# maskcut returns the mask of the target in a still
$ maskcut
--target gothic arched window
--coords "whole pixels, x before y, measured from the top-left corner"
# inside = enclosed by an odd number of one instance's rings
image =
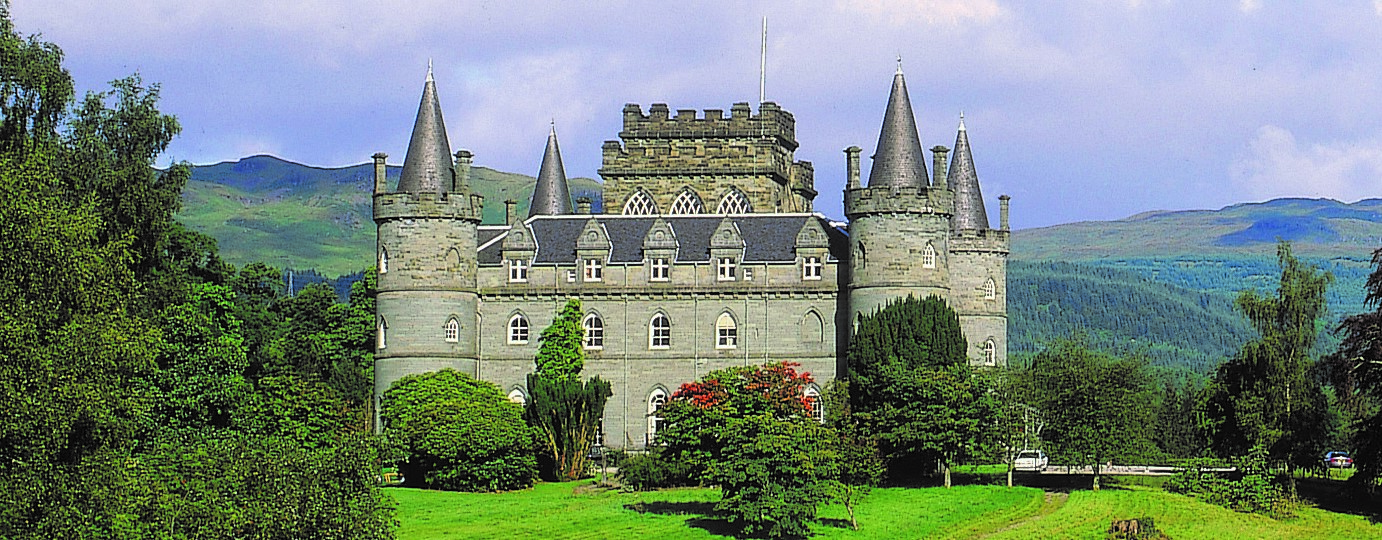
[[[812,418],[823,424],[825,421],[825,410],[823,401],[819,391],[813,386],[809,386],[804,390],[804,395],[809,401]]]
[[[512,402],[521,406],[526,404],[526,396],[521,389],[515,388],[508,395],[508,399]]]
[[[674,200],[668,213],[671,214],[700,214],[704,213],[704,208],[700,198],[694,191],[689,188],[684,188]]]
[[[664,313],[656,313],[649,322],[649,347],[653,349],[662,349],[670,347],[670,320]]]
[[[922,264],[923,268],[932,269],[936,268],[937,260],[937,253],[932,244],[928,242],[924,249],[922,257]]]
[[[996,299],[997,291],[996,283],[994,279],[989,278],[984,286],[984,298],[991,300]]]
[[[381,246],[379,256],[377,273],[382,274],[387,273],[388,269],[388,258],[387,249]]]
[[[453,317],[446,322],[444,337],[446,342],[458,342],[459,334],[459,321]]]
[[[660,410],[667,402],[667,393],[659,387],[650,393],[648,401],[648,425],[646,446],[652,444],[655,439],[656,433],[665,427],[665,419],[659,416]]]
[[[717,318],[716,325],[716,348],[725,349],[737,348],[737,327],[734,319],[730,313],[724,312]]]
[[[387,325],[384,319],[380,318],[377,329],[377,349],[386,349],[386,335]]]
[[[585,317],[582,323],[584,331],[583,346],[587,349],[603,349],[604,329],[602,318],[598,314],[591,313]]]
[[[752,213],[752,207],[746,195],[742,192],[736,189],[732,189],[722,197],[717,207],[716,214],[745,214]]]
[[[659,212],[657,207],[651,196],[645,191],[640,189],[630,196],[624,206],[622,213],[626,215],[657,215]]]
[[[511,317],[508,324],[508,344],[526,344],[529,339],[529,322],[523,314],[519,313]]]
[[[800,322],[800,340],[804,343],[820,343],[824,341],[824,322],[821,316],[816,311],[812,310],[807,312]]]
[[[997,353],[995,341],[989,338],[984,344],[984,361],[985,365],[996,365],[996,359]]]

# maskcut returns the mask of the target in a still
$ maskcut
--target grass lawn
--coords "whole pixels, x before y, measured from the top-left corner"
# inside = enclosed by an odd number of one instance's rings
[[[1382,525],[1371,524],[1366,517],[1303,507],[1296,518],[1280,521],[1260,516],[1241,514],[1178,495],[1140,487],[1048,494],[1037,488],[970,485],[951,488],[877,488],[857,510],[861,531],[848,530],[846,511],[838,505],[823,506],[813,539],[986,538],[1000,539],[1071,538],[1102,539],[1111,520],[1149,516],[1175,540],[1206,538],[1382,538]],[[577,492],[586,482],[540,484],[531,490],[497,494],[470,494],[394,488],[385,491],[399,501],[399,540],[462,538],[623,538],[634,532],[644,537],[689,538],[727,538],[735,530],[711,509],[719,494],[717,489],[679,489],[645,493]]]

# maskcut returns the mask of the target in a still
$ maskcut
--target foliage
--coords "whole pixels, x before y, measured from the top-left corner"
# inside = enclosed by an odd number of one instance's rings
[[[1220,366],[1208,391],[1207,412],[1212,424],[1211,445],[1221,455],[1241,455],[1257,445],[1265,446],[1271,459],[1305,467],[1312,466],[1320,453],[1323,440],[1332,432],[1327,400],[1317,380],[1309,375],[1314,362],[1310,359],[1325,307],[1324,294],[1333,277],[1292,257],[1290,244],[1283,242],[1277,247],[1282,277],[1275,297],[1266,297],[1253,291],[1246,291],[1238,298],[1237,305],[1261,336],[1246,344],[1238,355]]]
[[[876,438],[888,464],[890,478],[900,482],[930,471],[932,464],[940,463],[948,476],[950,465],[978,453],[998,411],[991,378],[970,367],[965,356],[966,345],[957,314],[935,295],[922,300],[910,297],[890,303],[875,314],[861,317],[848,348],[851,410],[866,432]]]
[[[229,426],[231,414],[251,389],[242,375],[248,366],[243,339],[239,333],[240,322],[233,315],[232,292],[227,288],[219,285],[195,284],[186,302],[170,306],[163,311],[164,342],[158,357],[160,372],[154,380],[157,388],[156,413],[161,424],[169,428],[194,430],[209,427],[223,428]]]
[[[1276,517],[1289,517],[1284,492],[1280,483],[1274,480],[1267,462],[1268,455],[1264,446],[1258,445],[1251,449],[1248,454],[1235,460],[1235,470],[1229,475],[1204,470],[1207,464],[1204,460],[1195,460],[1166,482],[1166,489],[1171,492],[1186,494],[1240,512],[1266,514],[1271,514]]]
[[[618,462],[618,472],[620,481],[626,488],[637,491],[646,491],[662,488],[695,486],[698,480],[692,476],[698,472],[689,463],[670,457],[663,447],[652,447],[647,453],[627,455]]]
[[[23,156],[36,147],[50,142],[55,136],[65,110],[74,95],[73,84],[70,74],[62,65],[63,53],[56,45],[39,40],[37,36],[23,37],[14,29],[10,16],[8,0],[2,0],[0,4],[0,97],[0,153]]]
[[[493,490],[519,489],[530,486],[536,474],[536,463],[533,456],[534,431],[525,424],[519,406],[509,401],[496,386],[450,369],[406,376],[394,383],[384,394],[379,413],[387,436],[400,438],[408,454],[408,460],[399,467],[409,485],[446,489]]]
[[[1204,453],[1208,445],[1202,426],[1203,411],[1200,405],[1204,389],[1191,380],[1187,380],[1178,387],[1170,382],[1163,382],[1162,389],[1155,405],[1156,426],[1153,433],[1153,441],[1162,455],[1172,458],[1191,458],[1200,456]]]
[[[1351,404],[1353,441],[1356,445],[1355,461],[1359,472],[1353,476],[1353,482],[1373,487],[1382,479],[1382,408],[1377,405],[1382,402],[1382,248],[1373,252],[1372,261],[1375,270],[1367,278],[1365,303],[1372,311],[1351,316],[1345,319],[1338,328],[1343,334],[1336,361],[1340,367],[1333,372],[1338,375],[1332,378],[1336,395]]]
[[[527,379],[530,396],[526,403],[524,418],[537,429],[545,467],[550,479],[569,480],[586,476],[589,455],[601,420],[606,402],[612,394],[610,384],[597,376],[585,382],[576,379],[550,380],[538,374],[529,374]]]
[[[811,399],[803,393],[813,381],[809,374],[796,372],[794,363],[775,363],[762,366],[746,366],[713,371],[699,381],[682,385],[660,412],[668,425],[658,432],[656,443],[665,444],[667,454],[699,470],[699,478],[722,487],[723,497],[716,506],[747,534],[777,537],[806,535],[819,504],[831,498],[832,475],[837,475],[832,432],[811,416]]]
[[[292,441],[306,448],[323,448],[354,434],[360,434],[356,411],[331,388],[322,382],[289,375],[264,377],[255,383],[255,389],[235,411],[231,420],[231,427],[237,431],[257,436],[278,438]]]
[[[577,379],[583,368],[585,358],[583,345],[584,331],[581,323],[582,315],[580,299],[573,298],[568,300],[551,324],[541,332],[540,347],[535,359],[537,375],[551,382]]]
[[[1112,460],[1140,460],[1152,453],[1150,429],[1153,425],[1150,380],[1143,361],[1135,358],[1116,358],[1108,354],[1089,350],[1082,342],[1060,341],[1034,356],[1032,366],[1014,375],[1045,420],[1045,449],[1055,462],[1094,467],[1094,489],[1098,490],[1101,467]]]

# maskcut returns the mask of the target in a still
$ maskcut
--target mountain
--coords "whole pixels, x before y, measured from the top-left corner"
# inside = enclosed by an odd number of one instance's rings
[[[373,184],[373,165],[368,163],[338,168],[309,167],[265,154],[234,161],[193,167],[191,179],[183,192],[183,209],[176,217],[187,226],[216,238],[223,258],[239,266],[259,260],[278,267],[314,268],[327,275],[343,275],[360,270],[372,260],[376,233],[371,214],[371,191]],[[528,201],[535,179],[531,177],[474,166],[471,172],[471,184],[485,198],[484,223],[503,223],[504,201],[511,198],[518,201],[519,213],[526,216]],[[596,211],[600,211],[599,183],[586,177],[569,179],[574,197],[592,196]],[[402,168],[398,166],[387,167],[389,181],[395,184]]]

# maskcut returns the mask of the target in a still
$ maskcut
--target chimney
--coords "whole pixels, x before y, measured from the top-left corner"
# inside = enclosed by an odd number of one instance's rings
[[[518,221],[517,212],[517,201],[512,199],[508,199],[504,201],[505,206],[506,218],[505,220],[507,224],[512,225]]]
[[[861,148],[856,146],[852,146],[844,150],[847,157],[847,182],[846,189],[858,189],[860,186],[860,158]]]
[[[1009,230],[1009,203],[1010,197],[1007,195],[1002,195],[999,197],[1000,203],[1000,229],[1005,231]]]
[[[932,185],[938,188],[948,188],[947,183],[947,163],[946,158],[949,150],[946,146],[938,145],[931,149],[933,153],[933,174]]]
[[[455,152],[455,176],[456,174],[455,184],[452,191],[458,192],[463,191],[469,188],[469,178],[473,155],[469,150],[462,149]]]
[[[583,214],[587,215],[592,213],[592,199],[588,197],[579,197],[576,202],[577,204],[577,214]]]
[[[372,156],[374,164],[374,194],[380,194],[385,193],[387,188],[386,171],[386,161],[387,156],[384,152],[376,153]]]

